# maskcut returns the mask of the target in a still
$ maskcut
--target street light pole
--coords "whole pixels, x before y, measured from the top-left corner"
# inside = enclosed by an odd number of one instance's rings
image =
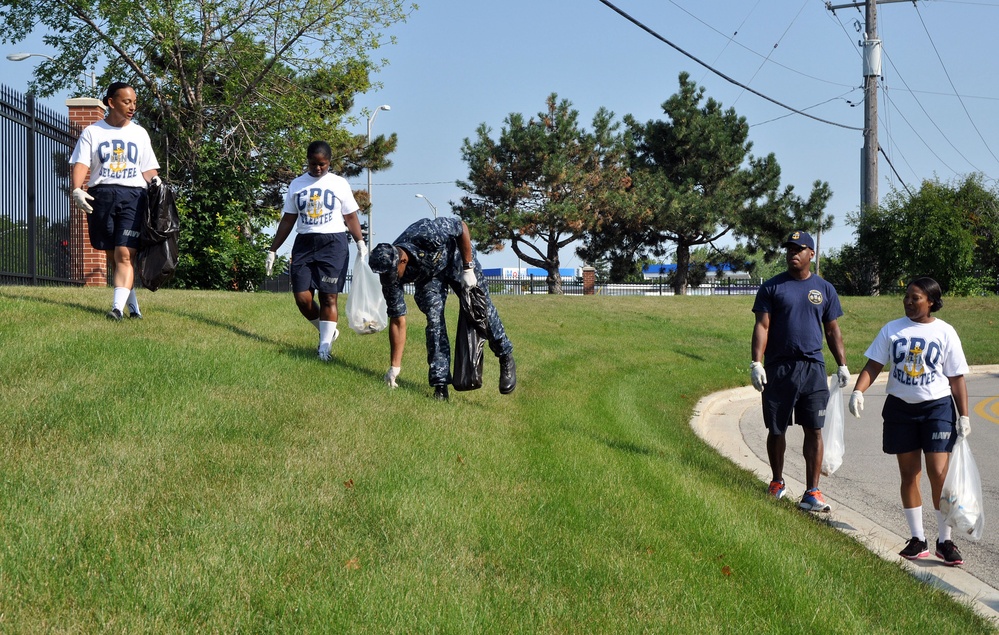
[[[368,235],[369,249],[372,249],[374,245],[373,239],[374,235],[372,218],[373,206],[371,192],[371,170],[368,166],[367,173],[367,188],[369,201],[368,216]],[[370,148],[371,142],[371,134],[373,121],[380,110],[391,111],[390,105],[381,105],[372,113],[367,122],[367,144]]]
[[[421,194],[416,194],[415,196],[422,199],[426,201],[433,211],[434,217],[436,220],[437,216],[437,208],[431,202],[431,201]]]
[[[55,58],[45,54],[20,52],[18,53],[13,53],[6,55],[6,58],[11,61],[22,61],[32,57],[42,57],[52,62],[56,61]],[[95,73],[92,70],[89,74],[91,88],[93,89],[96,85]],[[87,73],[83,73],[85,77]]]

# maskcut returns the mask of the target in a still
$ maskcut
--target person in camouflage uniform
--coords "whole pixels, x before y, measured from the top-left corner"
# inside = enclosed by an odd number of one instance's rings
[[[499,390],[503,395],[512,392],[516,384],[516,369],[512,353],[513,347],[485,286],[481,267],[475,258],[467,225],[457,217],[423,218],[405,229],[392,244],[380,243],[372,249],[369,259],[370,268],[379,275],[390,321],[390,367],[384,378],[389,387],[397,387],[396,379],[399,375],[406,338],[406,306],[404,298],[404,284],[415,283],[415,302],[427,318],[426,337],[429,372],[429,384],[435,388],[435,399],[448,400],[448,386],[451,382],[450,349],[444,311],[449,288],[457,294],[470,287],[481,286],[488,303],[488,328],[487,339],[491,350],[500,360]]]

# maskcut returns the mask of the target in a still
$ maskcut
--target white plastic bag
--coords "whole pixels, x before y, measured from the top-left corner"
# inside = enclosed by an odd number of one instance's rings
[[[830,394],[825,413],[825,423],[823,431],[824,452],[821,470],[822,474],[828,476],[834,473],[842,464],[845,452],[845,444],[844,431],[845,425],[842,389],[839,384],[838,377],[834,375],[829,378],[829,390]]]
[[[957,534],[973,541],[980,540],[984,525],[984,516],[982,506],[983,496],[980,476],[967,439],[961,436],[955,444],[950,457],[948,472],[943,485],[940,502],[940,510],[947,525],[951,526]]]
[[[387,304],[382,293],[380,280],[379,276],[372,271],[367,261],[358,254],[354,264],[350,289],[346,303],[346,308],[348,324],[352,330],[359,334],[369,334],[376,333],[384,329],[388,325]]]

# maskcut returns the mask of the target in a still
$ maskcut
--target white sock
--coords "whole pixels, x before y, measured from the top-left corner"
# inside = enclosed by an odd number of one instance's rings
[[[139,305],[134,288],[130,290],[127,301],[127,306],[129,307],[131,314],[141,314],[139,307]]]
[[[910,528],[911,536],[919,539],[925,541],[925,535],[923,526],[922,511],[922,507],[920,506],[915,508],[904,508],[905,517]]]
[[[325,344],[330,344],[334,341],[337,334],[337,322],[333,321],[319,321],[320,345]]]
[[[320,330],[320,322],[319,318],[317,318],[313,320],[310,320],[310,323],[318,329],[316,330]]]
[[[939,542],[943,543],[944,542],[952,539],[952,527],[946,524],[944,515],[940,510],[936,510],[936,515],[939,534]]]
[[[122,312],[130,292],[130,289],[123,287],[114,287],[113,303],[113,307]]]

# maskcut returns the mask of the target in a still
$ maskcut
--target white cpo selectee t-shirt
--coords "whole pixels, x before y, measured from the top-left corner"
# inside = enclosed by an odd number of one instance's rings
[[[147,131],[138,124],[131,122],[120,128],[109,125],[105,120],[101,120],[83,129],[71,156],[70,164],[83,163],[91,169],[87,186],[106,185],[144,188],[148,185],[142,174],[147,171],[157,169],[159,165],[154,155]]]
[[[927,323],[917,323],[904,316],[885,325],[865,353],[866,357],[890,369],[886,392],[908,403],[919,403],[943,398],[951,394],[949,378],[967,374],[969,369],[959,337],[952,326],[939,318]]]

